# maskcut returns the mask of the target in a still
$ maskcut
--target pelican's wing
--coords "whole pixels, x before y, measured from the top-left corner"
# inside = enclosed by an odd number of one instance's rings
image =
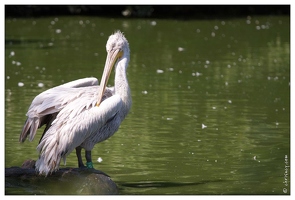
[[[20,142],[24,142],[27,136],[30,134],[30,141],[32,141],[36,133],[37,129],[43,125],[51,122],[55,117],[58,112],[66,105],[70,102],[79,97],[80,93],[74,92],[68,88],[77,88],[89,86],[93,86],[98,84],[98,80],[95,78],[85,78],[69,82],[64,84],[47,90],[41,93],[34,98],[30,106],[26,115],[28,117],[21,132],[19,140]]]
[[[97,79],[93,77],[88,77],[90,78],[85,78],[72,81],[59,86],[56,87],[59,87],[73,88],[84,87],[98,85],[98,81]],[[53,87],[52,89],[54,89]]]
[[[101,106],[95,106],[96,102],[85,94],[84,96],[70,103],[62,110],[59,113],[37,147],[37,149],[40,153],[39,159],[36,163],[36,167],[40,173],[46,174],[58,169],[61,158],[65,158],[72,151],[89,137],[94,134],[100,135],[102,133],[98,130],[117,114],[122,107],[123,103],[119,95],[114,95],[108,98],[99,105]]]

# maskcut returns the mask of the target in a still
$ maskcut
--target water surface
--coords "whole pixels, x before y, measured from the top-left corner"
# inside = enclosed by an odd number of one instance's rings
[[[44,90],[76,79],[93,76],[99,79],[102,73],[106,55],[105,46],[108,36],[115,30],[119,29],[124,32],[130,44],[131,52],[131,59],[128,70],[128,78],[132,93],[133,103],[131,111],[116,134],[106,141],[96,145],[92,153],[93,159],[102,158],[103,162],[95,162],[94,167],[107,173],[118,184],[121,194],[285,194],[289,194],[289,170],[287,176],[287,186],[285,182],[285,157],[289,163],[290,151],[290,19],[286,16],[254,16],[214,20],[190,20],[186,21],[149,19],[117,19],[90,17],[57,17],[5,19],[5,167],[19,166],[27,159],[37,159],[36,147],[43,130],[38,131],[36,140],[19,144],[18,138],[26,117],[27,110],[33,98]],[[74,152],[67,159],[67,167],[77,167],[77,162]],[[8,189],[7,194],[19,193],[18,189]],[[113,85],[113,74],[108,84]]]

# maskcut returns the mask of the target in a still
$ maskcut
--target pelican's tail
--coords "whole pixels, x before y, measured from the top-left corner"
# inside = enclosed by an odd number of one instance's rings
[[[49,164],[45,162],[45,158],[42,156],[40,156],[38,160],[37,160],[35,165],[36,169],[36,170],[40,175],[44,175],[47,176],[48,174],[54,172],[52,171],[57,171],[52,169],[51,170],[50,164]]]
[[[39,122],[39,118],[35,117],[33,118],[27,118],[27,119],[21,133],[19,138],[19,142],[24,142],[28,135],[30,135],[30,137],[29,138],[31,142],[33,140],[40,125]]]
[[[36,171],[38,171],[40,175],[42,174],[46,176],[51,173],[58,170],[59,168],[60,162],[62,157],[65,160],[66,157],[65,152],[57,139],[53,137],[44,137],[42,139],[37,147],[37,149],[40,153],[39,159],[36,162]]]

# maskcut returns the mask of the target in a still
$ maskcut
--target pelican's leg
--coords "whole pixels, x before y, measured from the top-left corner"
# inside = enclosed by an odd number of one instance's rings
[[[85,150],[85,155],[87,163],[86,164],[87,168],[93,168],[92,160],[91,155],[91,151],[89,151]]]
[[[78,160],[78,167],[80,168],[85,167],[82,160],[81,151],[82,148],[79,146],[80,147],[76,147],[76,153]]]

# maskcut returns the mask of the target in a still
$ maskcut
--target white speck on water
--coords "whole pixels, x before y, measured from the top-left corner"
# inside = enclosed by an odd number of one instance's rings
[[[213,107],[211,108],[215,110],[216,108],[217,107]]]
[[[276,122],[276,126],[280,125],[278,124],[280,123]]]
[[[258,162],[259,162],[261,161],[257,160],[257,156],[254,156],[253,159],[254,160]]]
[[[38,83],[38,87],[43,87],[45,85],[42,83]]]
[[[264,26],[265,29],[269,29],[269,23],[265,25],[261,25]]]
[[[124,10],[122,11],[122,15],[126,17],[131,15],[131,10],[129,9]]]
[[[210,61],[208,60],[207,59],[205,63],[207,64],[210,64]]]
[[[219,28],[216,24],[214,27],[215,30],[218,30]]]
[[[167,118],[167,120],[173,120],[173,118]]]
[[[214,161],[217,162],[217,160]]]
[[[167,70],[171,71],[174,71],[174,68],[170,68]]]
[[[198,72],[197,71],[195,75],[197,76],[197,77],[201,75],[202,75],[202,74]]]
[[[160,73],[164,73],[164,71],[160,69],[156,69],[158,70],[155,72]]]
[[[200,142],[202,140],[198,139],[197,141]]]
[[[178,47],[178,51],[181,52],[185,50],[183,47]]]
[[[202,125],[202,129],[207,128],[207,126],[203,124]]]
[[[100,157],[98,157],[97,161],[100,163],[104,160]]]
[[[10,76],[7,76],[7,79],[10,79]]]
[[[15,65],[20,66],[22,64],[20,62],[16,61],[12,61],[12,64],[17,64]]]
[[[11,58],[13,56],[15,56],[15,52],[13,51],[11,51],[10,54]]]
[[[227,102],[231,104],[233,102],[231,100],[227,100],[229,101]]]
[[[19,82],[18,85],[19,87],[23,87],[24,85],[24,83],[23,82]]]
[[[228,82],[225,82],[226,87],[228,84]]]
[[[213,31],[211,34],[212,37],[215,37],[215,33]]]
[[[61,33],[61,29],[56,29],[56,31],[55,31],[57,34]]]
[[[156,21],[152,21],[151,24],[153,26],[154,26],[158,23]]]
[[[142,94],[147,94],[149,92],[145,91],[142,91]]]

